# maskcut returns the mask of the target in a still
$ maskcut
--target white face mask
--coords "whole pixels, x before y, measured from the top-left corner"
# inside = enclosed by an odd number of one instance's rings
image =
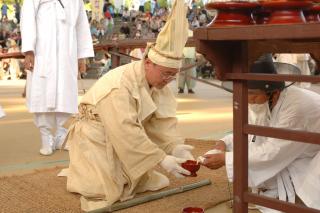
[[[271,114],[268,102],[267,100],[265,103],[261,104],[249,104],[249,113],[248,111],[249,117],[249,124],[257,125],[268,126],[270,119]]]

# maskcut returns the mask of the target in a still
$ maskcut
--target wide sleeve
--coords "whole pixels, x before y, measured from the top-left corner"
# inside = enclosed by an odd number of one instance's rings
[[[184,140],[180,135],[177,130],[177,118],[173,117],[159,118],[157,118],[155,114],[153,116],[144,127],[150,139],[155,143],[163,150],[168,154],[172,154],[171,153],[174,147],[178,144],[183,144]]]
[[[21,21],[20,25],[22,42],[22,47],[21,52],[25,53],[26,52],[31,51],[35,52],[35,50],[37,34],[36,20],[37,8],[36,4],[34,0],[24,0],[23,5],[21,11]]]
[[[221,139],[219,140],[221,140],[225,143],[226,147],[226,151],[232,151],[233,149],[233,135],[232,133],[227,135]]]
[[[79,13],[76,25],[77,47],[77,53],[78,59],[83,58],[94,57],[94,53],[92,39],[90,31],[90,29],[87,16],[84,8],[84,4],[82,0],[79,0]]]
[[[124,167],[130,177],[135,179],[140,177],[163,160],[166,155],[164,151],[159,148],[157,144],[153,143],[148,137],[141,123],[138,118],[136,101],[125,88],[117,89],[111,92],[107,97],[100,101],[97,105],[98,112],[105,129],[107,143],[111,143],[115,150],[115,151]]]

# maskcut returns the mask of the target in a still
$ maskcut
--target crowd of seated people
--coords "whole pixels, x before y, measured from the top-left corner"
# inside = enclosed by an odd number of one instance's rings
[[[7,15],[3,15],[0,24],[0,56],[6,53],[20,52],[21,40],[21,36],[19,24],[19,19],[14,18],[9,20]],[[19,59],[15,59],[4,59],[0,61],[0,80],[11,80],[25,78],[25,72],[21,69],[22,61]]]
[[[122,6],[118,9],[115,9],[113,5],[107,0],[103,8],[103,18],[99,20],[92,19],[90,13],[88,14],[91,26],[91,33],[95,43],[103,42],[105,40],[130,39],[146,39],[155,38],[166,22],[167,17],[169,13],[169,7],[160,7],[156,1],[152,7],[147,5],[150,1],[145,3],[145,5],[138,8],[133,7],[129,8]],[[187,17],[191,28],[194,28],[207,25],[213,18],[207,14],[206,10],[202,7],[191,5],[188,9]],[[152,5],[154,1],[151,1],[151,5]]]

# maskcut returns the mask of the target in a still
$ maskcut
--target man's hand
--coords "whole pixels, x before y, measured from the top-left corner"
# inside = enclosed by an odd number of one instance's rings
[[[214,149],[220,150],[224,152],[226,151],[226,143],[225,145],[224,141],[220,140],[218,141],[217,141],[213,148]]]
[[[35,59],[34,53],[33,51],[29,51],[25,53],[24,67],[25,69],[31,71],[32,73],[34,66],[34,57]]]
[[[179,145],[176,145],[172,151],[172,155],[176,157],[188,160],[194,160],[194,158],[190,151],[193,149],[194,149],[194,147],[189,145],[181,144],[177,144]]]
[[[85,73],[86,71],[86,59],[78,59],[78,67],[79,73]]]
[[[225,165],[225,153],[219,153],[217,154],[211,154],[203,156],[205,157],[205,158],[204,162],[201,164],[211,169],[218,169]]]

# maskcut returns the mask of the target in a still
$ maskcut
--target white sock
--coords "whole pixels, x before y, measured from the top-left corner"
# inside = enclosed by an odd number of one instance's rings
[[[50,155],[52,154],[54,150],[53,146],[54,142],[53,137],[52,135],[43,135],[41,136],[42,146],[40,150],[40,154],[45,155]]]
[[[67,129],[66,129],[62,127],[58,127],[57,132],[56,130],[55,140],[55,144],[54,148],[57,149],[61,149],[63,145],[68,132]],[[63,149],[68,150],[68,148],[66,147]]]

